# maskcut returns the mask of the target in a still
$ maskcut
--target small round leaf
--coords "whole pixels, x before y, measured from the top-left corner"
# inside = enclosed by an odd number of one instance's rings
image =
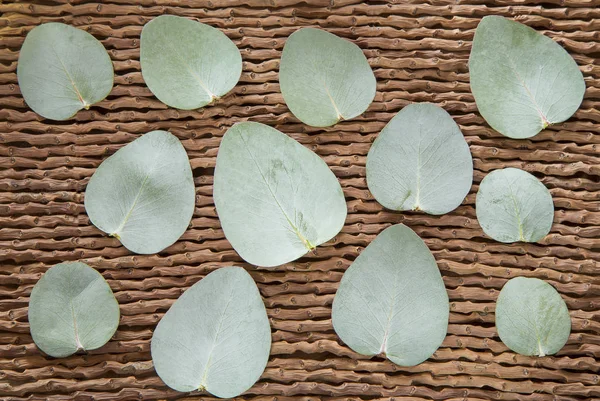
[[[525,242],[537,242],[549,233],[553,222],[554,208],[552,198],[548,190],[535,176],[522,170],[514,168],[507,168],[490,172],[481,182],[476,199],[476,212],[479,223],[486,234],[497,241],[508,243],[520,241]]]
[[[280,85],[282,94],[287,105],[293,114],[304,123],[313,126],[322,127],[334,125],[341,120],[349,120],[363,113],[373,101],[376,90],[376,79],[362,50],[354,44],[325,31],[313,28],[304,28],[295,32],[287,39],[282,55],[280,67]]]
[[[240,53],[235,44],[221,31],[208,25],[185,18],[171,15],[162,15],[147,23],[142,30],[141,39],[140,61],[143,78],[154,95],[162,102],[172,107],[188,110],[202,107],[225,95],[235,86],[240,77],[242,69],[242,61]]]
[[[384,353],[387,358],[397,365],[412,366],[423,362],[437,350],[446,336],[449,317],[449,299],[433,255],[416,233],[400,223],[386,229],[373,240],[360,254],[344,274],[333,302],[332,320],[335,331],[351,349],[360,354],[370,356]]]
[[[259,379],[267,364],[271,343],[271,331],[264,304],[257,287],[250,275],[244,269],[237,267],[224,267],[211,273],[186,291],[171,307],[158,324],[151,341],[151,352],[156,371],[162,380],[170,387],[178,391],[185,392],[196,390],[206,391],[218,397],[227,398],[236,397],[249,389]]]
[[[368,187],[378,202],[388,209],[397,210],[421,210],[427,213],[437,215],[447,213],[458,207],[470,190],[473,176],[473,163],[469,148],[458,126],[447,112],[438,106],[427,103],[407,105],[387,124],[373,144],[368,154],[366,167]]]
[[[46,118],[56,120],[65,120],[70,118],[83,108],[88,109],[92,105],[106,98],[112,89],[114,72],[111,60],[102,44],[87,32],[61,23],[46,23],[35,28],[29,32],[20,51],[17,69],[19,86],[26,103],[38,114]]]
[[[568,341],[571,329],[571,322],[569,312],[566,304],[554,287],[539,279],[533,278],[517,277],[508,281],[502,289],[498,298],[496,308],[496,326],[500,337],[503,343],[512,350],[520,354],[542,356],[556,354]]]
[[[28,315],[32,337],[37,346],[48,355],[55,357],[66,357],[80,350],[87,351],[99,348],[108,342],[118,328],[120,314],[119,306],[108,284],[96,270],[83,263],[61,263],[50,268],[36,284],[31,292]]]
[[[195,204],[195,190],[191,168],[186,152],[180,141],[173,135],[164,131],[153,131],[142,136],[119,150],[100,165],[88,183],[85,198],[85,209],[92,223],[101,230],[119,239],[126,248],[135,253],[148,254],[159,252],[171,245],[185,232],[193,215]]]
[[[499,16],[487,16],[482,19],[477,28],[469,61],[471,88],[479,111],[492,128],[506,136],[513,138],[526,138],[534,136],[549,125],[567,120],[574,114],[582,102],[585,90],[585,83],[582,74],[573,58],[556,42],[525,25]]]
[[[343,227],[347,210],[344,195],[338,180],[322,159],[293,139],[275,129],[260,123],[244,122],[235,125],[227,131],[222,140],[216,162],[213,197],[225,236],[243,259],[258,266],[270,267],[279,265],[295,260],[321,244],[333,238]]]

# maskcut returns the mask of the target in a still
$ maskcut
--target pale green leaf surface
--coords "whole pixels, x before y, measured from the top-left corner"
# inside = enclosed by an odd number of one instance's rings
[[[234,125],[223,137],[219,150],[216,163],[213,195],[218,215],[226,237],[240,256],[248,262],[259,266],[270,267],[280,265],[295,260],[317,246],[333,238],[343,227],[347,211],[344,195],[338,180],[322,159],[293,139],[275,129],[260,123],[245,122]]]
[[[349,120],[363,113],[373,101],[376,90],[376,79],[366,58],[361,49],[353,43],[322,30],[313,28],[303,28],[293,33],[287,40],[283,50],[279,76],[282,95],[291,112],[300,120],[306,124],[319,127],[330,126],[341,120]]]
[[[571,320],[566,304],[554,287],[540,279],[534,278],[517,277],[508,281],[502,289],[498,298],[496,308],[496,328],[503,343],[512,350],[520,354],[542,356],[556,354],[568,341],[571,329]]]
[[[235,86],[240,77],[242,69],[242,58],[236,45],[221,31],[208,25],[185,18],[171,15],[162,15],[147,23],[142,30],[141,39],[140,61],[143,78],[150,89],[159,100],[172,107],[189,110],[202,107],[225,95]]]
[[[46,118],[56,120],[67,120],[83,107],[87,109],[92,105],[106,98],[112,89],[114,72],[111,60],[102,44],[87,32],[61,23],[46,23],[35,28],[28,33],[19,54],[17,73],[20,90],[27,104],[38,114]]]
[[[148,254],[159,252],[171,245],[185,232],[193,215],[195,204],[195,190],[191,168],[186,152],[180,141],[173,135],[164,131],[152,131],[142,136],[119,150],[100,165],[90,180],[86,189],[85,204],[86,211],[92,223],[101,230],[119,239],[126,248],[135,253]]]
[[[549,233],[553,222],[554,208],[552,198],[548,190],[535,176],[522,170],[514,168],[508,168],[492,171],[481,182],[476,198],[476,212],[479,223],[485,233],[492,238],[498,241],[507,243],[520,241],[525,242],[537,242]]]
[[[573,115],[582,102],[585,90],[585,84],[582,74],[573,58],[561,46],[551,39],[520,23],[497,16],[487,16],[482,19],[477,28],[469,61],[471,87],[479,111],[492,128],[506,136],[513,138],[527,138],[535,135],[550,124],[565,121]]]
[[[447,213],[458,207],[470,190],[473,176],[473,163],[469,148],[459,128],[450,115],[444,109],[429,103],[407,105],[387,124],[373,144],[368,154],[366,167],[367,181],[369,189],[377,201],[387,208],[394,210],[421,210],[427,213],[437,215]]]
[[[344,274],[333,302],[332,320],[334,329],[344,343],[357,353],[369,356],[383,354],[394,363],[403,366],[413,366],[425,361],[437,350],[446,336],[449,316],[449,300],[442,278],[433,256],[423,241],[409,228],[401,224],[384,229],[360,254]]]
[[[118,304],[108,284],[96,270],[83,263],[77,262],[58,264],[49,269],[34,286],[30,298],[28,316],[32,337],[37,346],[48,355],[55,357],[65,357],[81,350],[89,351],[99,348],[108,342],[118,328],[120,314]]]
[[[162,380],[170,387],[178,391],[205,390],[218,397],[227,398],[235,397],[246,391],[258,380],[265,368],[269,357],[271,342],[271,331],[264,304],[257,287],[250,275],[244,269],[237,267],[223,267],[213,272],[187,290],[171,307],[160,321],[152,337],[151,352],[156,371]]]

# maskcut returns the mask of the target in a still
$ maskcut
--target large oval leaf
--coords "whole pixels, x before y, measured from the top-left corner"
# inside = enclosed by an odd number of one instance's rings
[[[142,136],[119,150],[100,165],[88,183],[85,198],[85,209],[92,223],[101,230],[119,239],[126,248],[135,253],[148,254],[159,252],[171,245],[185,232],[192,217],[195,205],[195,190],[191,168],[185,149],[176,137],[166,131],[153,131]]]
[[[35,28],[29,32],[20,51],[17,69],[19,87],[26,102],[35,112],[43,117],[55,120],[66,120],[83,108],[88,109],[92,105],[104,99],[112,90],[114,73],[111,60],[102,44],[87,32],[61,23],[46,23]]]
[[[507,168],[490,172],[481,182],[476,199],[476,212],[479,223],[486,234],[497,241],[508,243],[517,241],[528,242],[537,242],[549,233],[553,222],[554,207],[551,195],[545,186],[534,176],[522,170],[514,168]]]
[[[255,265],[270,267],[293,261],[336,235],[343,227],[346,216],[346,207],[344,195],[338,180],[322,159],[296,141],[275,129],[260,123],[246,122],[234,125],[223,137],[217,157],[214,182],[214,201],[226,237],[242,258]]]
[[[573,115],[582,102],[585,90],[585,84],[582,74],[573,58],[559,45],[551,39],[520,23],[497,16],[487,16],[482,19],[477,28],[469,61],[471,87],[478,109],[490,126],[504,135],[513,138],[527,138],[535,135],[550,124],[565,121]]]
[[[236,397],[250,388],[259,378],[267,364],[271,343],[271,331],[264,304],[254,281],[244,269],[237,267],[225,267],[213,272],[187,290],[171,307],[159,323],[152,338],[151,347],[152,357],[157,373],[168,386],[179,391],[205,390],[216,396],[224,398]]]
[[[37,346],[48,355],[55,357],[66,357],[80,350],[85,351],[99,348],[108,342],[118,328],[120,314],[119,306],[108,284],[96,270],[83,263],[60,263],[49,269],[36,284],[31,292],[28,315],[32,337]]]
[[[520,354],[542,356],[555,354],[567,343],[571,329],[571,320],[566,304],[557,291],[549,284],[541,280],[534,278],[517,277],[508,281],[501,291],[497,301],[496,310],[496,326],[501,340],[512,350]]]
[[[353,118],[364,112],[373,100],[376,92],[376,79],[362,50],[354,44],[325,31],[313,28],[303,28],[293,33],[287,40],[282,55],[280,67],[280,85],[282,94],[287,105],[293,114],[304,123],[313,126],[321,127],[333,125],[339,121]]]
[[[335,331],[346,344],[357,353],[370,356],[384,353],[393,363],[404,366],[417,365],[431,356],[443,342],[447,331],[449,315],[449,300],[439,271],[433,256],[423,241],[409,228],[401,224],[384,229],[361,253],[344,274],[333,302],[332,320]]]
[[[390,210],[422,210],[427,213],[436,215],[450,212],[459,206],[470,190],[473,174],[473,163],[469,148],[459,128],[449,114],[440,107],[427,103],[409,105],[403,109],[387,124],[373,144],[368,154],[366,167],[368,187],[378,202]]]
[[[238,48],[223,32],[208,25],[181,17],[169,15],[162,15],[147,23],[142,30],[141,41],[140,59],[143,78],[154,95],[165,104],[176,108],[189,110],[203,107],[229,92],[239,80],[242,69],[242,60]]]

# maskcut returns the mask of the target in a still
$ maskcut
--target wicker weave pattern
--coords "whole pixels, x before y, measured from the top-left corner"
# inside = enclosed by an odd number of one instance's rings
[[[389,398],[419,400],[476,399],[529,400],[578,400],[600,398],[598,358],[600,354],[600,155],[600,62],[600,0],[548,0],[544,9],[533,1],[438,0],[364,4],[351,0],[232,0],[190,1],[144,0],[138,6],[122,0],[95,3],[47,0],[35,5],[25,2],[0,4],[0,295],[0,399],[113,400],[156,399],[203,396],[179,394],[165,387],[153,370],[149,352],[152,329],[174,300],[187,288],[213,269],[233,263],[247,267],[257,282],[266,303],[273,328],[272,356],[262,379],[243,398],[255,400],[344,400]],[[337,238],[302,260],[273,270],[257,270],[242,263],[223,236],[211,198],[214,162],[221,136],[232,123],[245,120],[260,121],[284,131],[323,157],[341,181],[350,208],[346,225]],[[422,236],[436,257],[452,302],[448,337],[433,358],[414,368],[400,368],[380,358],[364,359],[341,344],[331,328],[331,302],[343,272],[362,249],[389,224],[405,222]],[[509,140],[492,131],[478,114],[469,87],[467,63],[471,41],[479,18],[490,13],[513,16],[560,42],[574,57],[584,73],[587,89],[583,105],[573,118],[529,140]],[[156,129],[169,130],[181,139],[191,159],[197,190],[197,204],[191,226],[180,241],[159,255],[133,255],[90,224],[82,204],[86,182],[103,159],[141,134]],[[371,142],[394,114],[409,102],[435,102],[452,114],[464,133],[474,156],[475,176],[473,189],[461,207],[444,217],[388,212],[372,199],[365,182],[365,158]],[[139,66],[139,37],[143,24],[163,13],[192,17],[222,29],[240,47],[245,65],[240,84],[216,105],[197,111],[180,111],[163,106],[144,85]],[[327,129],[316,129],[300,124],[286,108],[278,87],[278,63],[285,40],[298,26],[319,26],[355,42],[364,50],[379,82],[375,101],[363,116]],[[111,96],[90,110],[79,112],[74,120],[59,123],[43,120],[26,107],[18,89],[16,71],[18,52],[28,30],[49,20],[63,22],[85,29],[103,42],[113,60],[117,76]],[[27,299],[36,280],[52,265],[65,260],[82,260],[97,268],[109,282],[121,304],[122,320],[115,338],[100,350],[59,360],[44,357],[32,342],[27,321]],[[513,354],[499,341],[494,326],[494,302],[505,280],[518,275],[543,278],[559,289],[571,312],[574,330],[567,345],[556,357],[534,358]],[[478,184],[487,172],[505,166],[519,167],[536,174],[551,191],[556,207],[554,230],[539,244],[500,244],[485,237],[475,219],[474,201]]]

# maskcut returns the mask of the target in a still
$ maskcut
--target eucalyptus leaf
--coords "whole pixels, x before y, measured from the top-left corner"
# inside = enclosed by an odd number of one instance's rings
[[[450,115],[440,107],[429,103],[407,105],[387,124],[373,144],[368,154],[366,168],[368,186],[377,201],[387,208],[394,210],[421,210],[427,213],[437,215],[447,213],[458,207],[470,190],[473,176],[473,163],[469,148],[459,128]]]
[[[182,392],[197,390],[206,391],[218,397],[227,398],[236,397],[249,389],[258,380],[265,368],[269,357],[271,342],[271,332],[269,322],[263,302],[256,285],[251,277],[244,269],[237,267],[224,267],[211,273],[187,290],[171,307],[159,323],[152,338],[151,353],[156,371],[160,377],[169,387]]]
[[[502,289],[498,298],[496,308],[496,326],[500,337],[504,344],[514,351],[520,354],[542,356],[556,354],[568,341],[571,329],[571,319],[566,304],[557,291],[549,284],[541,280],[534,278],[517,277],[508,281]]]
[[[20,51],[17,72],[20,90],[27,104],[38,114],[46,118],[56,120],[65,120],[70,118],[83,108],[88,109],[108,96],[112,88],[114,72],[111,60],[102,44],[87,32],[61,23],[47,23],[36,27],[28,33]]]
[[[117,329],[120,317],[119,306],[108,284],[96,270],[83,263],[61,263],[50,268],[36,284],[31,292],[28,315],[32,337],[37,346],[48,355],[55,357],[66,357],[78,351],[87,351],[99,348],[108,342]]]
[[[423,241],[409,227],[399,224],[385,229],[360,254],[344,274],[333,302],[332,320],[334,329],[344,343],[357,353],[369,356],[383,354],[394,363],[403,366],[413,366],[425,361],[438,349],[446,335],[449,317],[449,300],[439,271],[433,256]]]
[[[469,61],[471,87],[478,109],[490,126],[504,135],[513,138],[526,138],[534,136],[549,125],[565,121],[573,115],[582,102],[585,90],[585,83],[582,74],[573,58],[558,44],[551,39],[520,23],[497,16],[487,16],[482,19],[477,28]]]
[[[255,265],[269,267],[280,265],[294,260],[335,236],[343,227],[347,211],[344,195],[338,180],[322,159],[296,141],[275,129],[260,123],[246,122],[234,125],[223,137],[218,153],[215,171],[213,197],[225,236],[243,259]]]
[[[280,85],[282,94],[287,105],[293,114],[304,123],[313,126],[322,127],[334,125],[341,120],[349,120],[363,113],[373,101],[376,90],[376,79],[362,50],[354,44],[325,31],[313,28],[303,28],[293,33],[287,40],[283,50],[280,66]]]
[[[85,198],[85,209],[92,223],[101,230],[118,239],[130,251],[141,254],[150,254],[159,252],[171,245],[185,232],[193,215],[195,204],[195,190],[191,168],[186,152],[180,141],[173,135],[164,131],[152,131],[140,137],[119,150],[100,165],[88,183]]]
[[[486,234],[495,240],[506,243],[521,241],[526,242],[537,242],[549,233],[553,222],[554,208],[552,198],[548,190],[535,176],[522,170],[514,168],[507,168],[490,172],[481,182],[476,199],[476,212],[479,223]]]
[[[227,94],[236,84],[241,76],[242,66],[242,58],[236,45],[221,31],[208,25],[185,18],[171,15],[161,15],[145,25],[142,31],[140,57],[142,75],[149,88],[158,99],[169,106],[186,110],[200,108]]]

